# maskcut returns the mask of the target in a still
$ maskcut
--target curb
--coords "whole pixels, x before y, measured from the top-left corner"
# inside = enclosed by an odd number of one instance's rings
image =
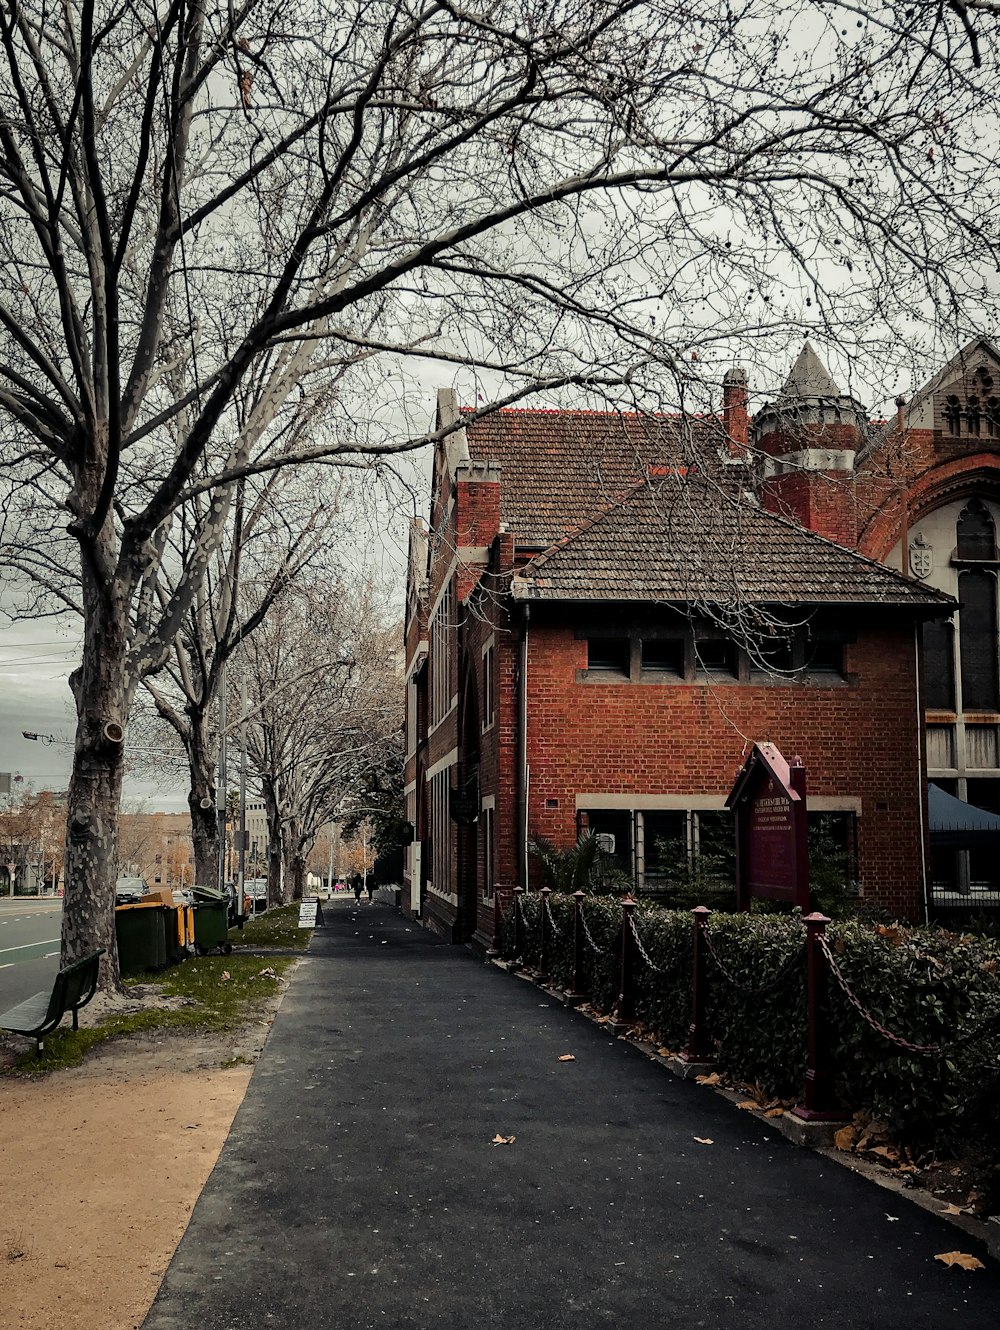
[[[1000,1214],[984,1221],[964,1213],[956,1215],[947,1212],[942,1201],[920,1187],[902,1183],[896,1175],[871,1162],[833,1147],[833,1135],[843,1122],[807,1122],[786,1111],[779,1117],[765,1119],[759,1110],[740,1110],[775,1128],[792,1143],[812,1150],[827,1160],[862,1176],[884,1189],[914,1204],[983,1243],[992,1258],[1000,1263]],[[654,1063],[682,1080],[688,1080],[711,1071],[716,1064],[688,1062],[675,1054],[664,1058],[645,1042],[629,1036],[626,1027],[581,1013],[595,1024],[603,1025]],[[493,956],[485,962],[517,978],[530,983],[564,1006],[579,1009],[580,999],[548,985],[531,972]],[[719,1085],[702,1086],[735,1104],[744,1100],[745,1096]]]

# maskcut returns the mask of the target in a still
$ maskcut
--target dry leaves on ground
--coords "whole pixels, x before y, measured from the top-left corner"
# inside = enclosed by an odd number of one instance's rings
[[[977,1258],[970,1254],[957,1251],[936,1254],[934,1259],[950,1267],[955,1266],[971,1271],[985,1268],[984,1264]]]
[[[718,1085],[722,1079],[717,1071],[706,1075],[700,1075],[695,1078],[696,1083],[704,1085]]]
[[[571,1062],[576,1060],[574,1055],[570,1053],[565,1053],[567,1054],[560,1055],[557,1060],[561,1062]]]
[[[697,1142],[704,1145],[710,1145],[714,1144],[714,1140],[711,1138],[704,1138],[697,1136],[692,1138]]]
[[[516,1139],[515,1135],[505,1136],[498,1133],[493,1137],[491,1142],[494,1146],[507,1145],[514,1143]]]

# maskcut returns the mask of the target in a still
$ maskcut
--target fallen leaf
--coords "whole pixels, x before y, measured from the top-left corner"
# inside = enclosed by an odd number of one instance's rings
[[[872,1148],[871,1153],[879,1156],[890,1162],[898,1163],[900,1158],[898,1152],[890,1147],[883,1145]]]
[[[506,1137],[498,1133],[494,1137],[491,1143],[496,1146],[499,1145],[506,1145],[514,1143],[517,1138],[513,1135]]]
[[[704,1145],[710,1145],[714,1144],[713,1138],[703,1138],[696,1136],[692,1138],[695,1140],[695,1141]]]
[[[953,1251],[935,1255],[934,1259],[950,1267],[955,1266],[968,1270],[985,1269],[983,1263],[975,1257],[970,1254],[957,1251]]]
[[[747,1100],[738,1103],[735,1107],[745,1110],[753,1110],[758,1108],[757,1102],[753,1100]]]
[[[700,1075],[695,1078],[696,1083],[706,1085],[716,1085],[720,1083],[720,1074],[714,1071],[712,1074]]]
[[[568,1053],[559,1056],[557,1060],[561,1062],[568,1062],[575,1061],[575,1055]]]
[[[949,1203],[943,1209],[940,1213],[947,1215],[960,1215],[967,1212],[960,1207],[953,1204]]]
[[[231,974],[226,970],[224,970],[221,975],[221,979],[224,981],[231,980]]]
[[[658,1056],[665,1057],[671,1056],[670,1050],[665,1047],[661,1047],[657,1049]]]
[[[836,1131],[833,1138],[835,1147],[840,1150],[851,1150],[857,1141],[858,1135],[857,1129],[853,1126],[848,1125]]]
[[[899,1217],[890,1214],[886,1212],[885,1217],[888,1222],[899,1222]]]
[[[778,1106],[766,1110],[764,1114],[765,1118],[775,1118],[782,1115],[785,1111],[783,1107]]]

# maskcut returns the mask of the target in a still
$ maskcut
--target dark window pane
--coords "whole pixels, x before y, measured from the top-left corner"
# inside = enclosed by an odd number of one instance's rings
[[[957,524],[957,554],[960,559],[992,559],[996,558],[995,543],[995,529],[992,517],[989,512],[979,500],[971,500],[961,514]]]
[[[644,639],[641,644],[641,655],[642,671],[650,673],[661,673],[681,677],[684,673],[684,642],[679,639]]]
[[[684,881],[687,877],[686,813],[679,812],[645,812],[644,819],[645,878],[647,888],[663,886],[670,882]]]
[[[703,638],[695,641],[696,669],[703,674],[734,676],[737,670],[737,654],[735,644],[723,638]]]
[[[956,892],[960,891],[959,868],[959,852],[953,849],[941,847],[931,847],[931,867],[933,888],[937,892]]]
[[[843,648],[841,643],[829,641],[810,641],[806,646],[806,668],[809,673],[814,674],[841,675],[843,670]]]
[[[630,662],[630,644],[627,638],[588,637],[588,658],[587,669],[592,670],[606,670],[628,675]]]
[[[854,812],[809,812],[807,819],[807,835],[810,889],[820,906],[831,906],[842,900],[857,875],[856,818]]]
[[[996,710],[998,706],[996,604],[996,583],[993,574],[980,571],[966,571],[959,575],[959,598],[963,605],[960,614],[961,673],[963,710],[967,711]]]
[[[972,888],[995,890],[1000,886],[1000,860],[994,850],[980,847],[969,850],[969,883]],[[1000,813],[1000,779],[969,779],[967,783],[967,802],[990,813]]]
[[[768,673],[776,675],[790,675],[794,670],[794,644],[789,636],[763,638],[749,646],[749,651],[751,670],[755,673]]]
[[[954,395],[949,395],[946,400],[945,413],[946,426],[951,434],[956,435],[960,434],[961,418],[961,408],[958,397]]]
[[[735,881],[735,826],[732,814],[727,811],[714,812],[701,812],[696,815],[698,836],[695,869],[696,876],[702,883],[721,883],[730,884]]]
[[[950,710],[955,708],[953,629],[949,623],[939,620],[924,623],[923,633],[924,704],[927,708]]]
[[[587,810],[585,815],[588,830],[595,835],[611,837],[614,843],[613,849],[609,848],[601,851],[619,868],[625,873],[631,875],[632,869],[631,847],[632,813],[628,810],[598,810]]]

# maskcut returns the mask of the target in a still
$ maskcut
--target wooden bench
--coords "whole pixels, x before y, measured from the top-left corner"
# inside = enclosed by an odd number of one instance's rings
[[[92,999],[97,988],[100,959],[104,952],[103,948],[92,954],[59,970],[55,978],[51,994],[43,991],[0,1014],[0,1029],[35,1038],[37,1046],[36,1053],[41,1054],[44,1035],[58,1026],[64,1014],[71,1010],[74,1030],[78,1030],[78,1011]]]

